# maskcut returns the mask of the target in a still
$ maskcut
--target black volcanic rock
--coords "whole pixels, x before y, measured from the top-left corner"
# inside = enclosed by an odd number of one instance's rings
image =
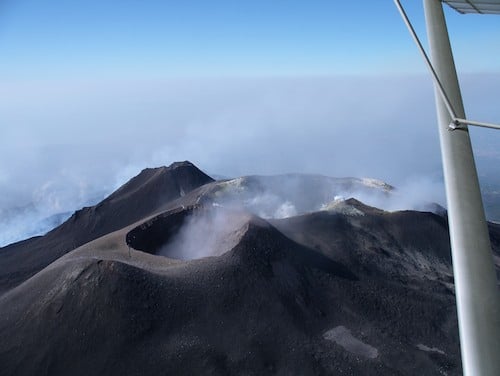
[[[215,182],[187,162],[166,168],[147,169],[100,204],[76,213],[71,220],[43,237],[34,238],[0,250],[0,276],[4,292],[0,298],[0,375],[241,375],[461,375],[457,322],[446,218],[431,213],[408,211],[390,213],[366,205],[355,199],[333,200],[321,211],[279,220],[264,220],[240,208],[221,207],[220,197],[228,183]],[[183,243],[175,239],[190,241],[204,251],[188,258],[181,250]],[[500,225],[489,225],[495,255],[500,249]],[[71,251],[74,240],[83,246]],[[318,186],[318,177],[306,187]],[[271,179],[274,188],[280,181]]]
[[[125,239],[128,246],[134,249],[153,254],[158,254],[159,250],[171,240],[179,231],[185,223],[187,218],[196,210],[196,206],[188,206],[187,208],[183,207],[177,208],[158,215],[142,223],[128,232]]]
[[[77,245],[83,244],[102,235],[114,231],[155,213],[162,205],[182,196],[196,188],[214,180],[189,162],[177,162],[169,166],[151,169],[145,169],[138,175],[132,179],[96,206],[77,211],[70,219],[56,230],[64,233],[69,231],[74,232],[74,228],[80,228],[81,234],[72,235],[77,239]]]
[[[190,375],[194,374],[317,375],[343,374],[350,375],[408,375],[437,374],[444,370],[450,375],[459,374],[458,348],[452,295],[433,291],[428,281],[410,289],[403,285],[380,280],[366,281],[355,279],[349,270],[334,263],[332,268],[323,268],[307,256],[308,250],[288,239],[264,221],[252,218],[247,223],[238,243],[233,249],[220,256],[185,262],[169,264],[160,256],[157,263],[162,267],[154,270],[145,266],[150,255],[134,251],[130,257],[123,253],[110,261],[102,251],[102,257],[85,257],[85,253],[77,250],[54,263],[20,286],[0,298],[1,315],[0,322],[0,361],[4,375],[112,375],[133,374],[150,375],[163,374]],[[422,351],[418,345],[439,349],[444,354]]]
[[[223,222],[227,228],[223,229],[209,226],[201,232],[193,228],[194,236],[200,237],[197,242],[197,246],[202,247],[208,243],[208,247],[200,257],[219,256],[226,252],[239,248],[246,250],[252,249],[257,252],[250,252],[246,257],[262,258],[262,252],[272,249],[274,253],[265,257],[278,257],[286,252],[289,259],[294,261],[299,265],[306,265],[327,271],[345,278],[356,280],[358,278],[344,266],[308,248],[292,241],[262,219],[249,214],[217,207],[190,206],[168,211],[150,219],[129,231],[126,236],[126,242],[129,247],[151,254],[158,254],[175,259],[178,254],[174,253],[162,252],[163,248],[194,218],[200,225],[200,221],[208,222],[210,218],[219,218],[212,223],[216,226],[221,226]],[[213,241],[206,239],[215,232],[219,232],[221,236],[212,237]]]
[[[0,250],[0,294],[7,289],[20,283],[66,253],[96,238],[124,227],[154,213],[167,203],[213,180],[189,162],[177,162],[168,167],[150,168],[144,170],[96,206],[84,208],[75,212],[67,221],[44,236],[30,239],[7,246]]]
[[[427,278],[443,278],[447,280],[452,276],[451,259],[451,252],[446,218],[429,212],[402,211],[398,212],[386,212],[370,207],[351,199],[346,201],[339,211],[325,211],[279,220],[272,220],[273,225],[290,238],[302,244],[307,244],[331,259],[351,265],[365,276],[373,277],[374,273],[384,278],[391,276],[419,276]],[[345,208],[346,204],[359,212],[350,212]]]

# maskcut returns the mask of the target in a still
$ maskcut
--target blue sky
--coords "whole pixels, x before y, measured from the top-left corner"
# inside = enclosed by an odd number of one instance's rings
[[[1,76],[6,79],[130,78],[134,79],[188,76],[247,76],[359,74],[396,74],[417,73],[425,70],[392,1],[296,1],[292,0],[254,1],[144,1],[132,0],[116,1],[104,0],[70,1],[4,0],[0,9],[0,44],[2,49]],[[464,72],[500,72],[500,30],[497,16],[460,15],[445,6],[459,69]],[[421,36],[425,37],[422,2],[406,0],[404,4]]]
[[[25,236],[26,209],[18,219],[9,217],[10,208],[31,204],[32,223],[56,213],[69,212],[90,204],[89,200],[115,189],[144,168],[170,164],[178,160],[190,160],[209,173],[230,176],[299,172],[379,178],[412,192],[420,191],[430,199],[444,204],[440,155],[432,83],[423,62],[392,1],[328,1],[258,0],[246,1],[32,0],[0,0],[0,244]],[[500,16],[461,15],[445,7],[467,114],[475,120],[500,123]],[[500,132],[472,129],[471,134],[481,176],[497,176],[500,163]],[[425,45],[425,25],[421,1],[407,0],[403,3]]]

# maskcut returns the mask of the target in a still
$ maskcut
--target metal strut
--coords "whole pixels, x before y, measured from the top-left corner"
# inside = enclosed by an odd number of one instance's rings
[[[466,120],[465,114],[441,0],[423,0],[430,54],[432,58],[432,64],[417,38],[398,0],[394,0],[427,63],[434,80],[437,116],[447,202],[450,240],[463,370],[464,376],[500,376],[500,358],[497,353],[500,348],[500,299],[495,268],[474,158],[467,124],[499,129],[496,125]],[[463,130],[458,132],[447,132],[454,128]]]
[[[452,120],[447,128],[452,131],[453,130],[460,129],[464,126],[470,125],[495,129],[500,130],[500,125],[492,123],[481,122],[464,119],[458,117],[440,80],[432,63],[426,52],[403,7],[399,0],[394,0],[395,3],[411,35],[424,59],[425,62],[430,72],[435,85],[438,90]]]

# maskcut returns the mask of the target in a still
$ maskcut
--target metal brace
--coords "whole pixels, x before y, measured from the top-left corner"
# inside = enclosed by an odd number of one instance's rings
[[[500,130],[500,125],[496,124],[474,121],[463,119],[457,117],[446,92],[442,85],[431,61],[427,54],[402,5],[399,0],[394,0],[395,3],[408,29],[430,72],[435,85],[445,105],[452,120],[447,129],[451,131],[459,129],[465,129],[462,125],[469,125],[490,128]]]

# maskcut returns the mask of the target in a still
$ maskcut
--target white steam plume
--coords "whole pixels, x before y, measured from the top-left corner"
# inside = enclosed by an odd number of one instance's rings
[[[248,214],[237,210],[229,210],[216,207],[208,209],[203,209],[195,211],[187,218],[177,234],[160,250],[159,254],[171,258],[185,260],[189,260],[212,256],[218,256],[232,249],[237,243],[243,231],[242,227],[250,218]]]

